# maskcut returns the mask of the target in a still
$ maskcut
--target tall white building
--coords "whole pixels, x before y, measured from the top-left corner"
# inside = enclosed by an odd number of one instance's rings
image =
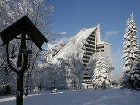
[[[100,32],[100,26],[98,25],[93,29],[94,28],[86,29],[85,28],[85,33],[82,35],[86,35],[88,37],[84,40],[83,45],[83,49],[84,51],[82,60],[83,62],[84,71],[83,72],[83,83],[82,83],[84,88],[92,88],[92,83],[93,69],[91,70],[88,65],[90,61],[90,59],[93,59],[91,58],[97,55],[93,55],[100,52],[110,59],[112,65],[111,49],[111,44],[107,42],[103,41],[101,41]],[[87,33],[90,29],[90,31],[87,35]]]
[[[100,27],[99,23],[96,27],[90,28],[84,28],[80,30],[77,34],[77,35],[70,39],[70,41],[64,46],[60,49],[56,51],[55,55],[48,57],[51,57],[51,61],[55,63],[55,61],[56,63],[58,58],[63,58],[65,60],[69,60],[68,56],[72,54],[75,56],[77,56],[82,62],[82,67],[81,65],[82,72],[81,76],[82,78],[82,82],[83,88],[92,88],[92,83],[93,69],[90,68],[89,65],[90,62],[93,58],[97,51],[98,52],[102,52],[111,59],[111,44],[110,44],[107,42],[101,41],[100,34]],[[68,82],[68,79],[67,80]]]

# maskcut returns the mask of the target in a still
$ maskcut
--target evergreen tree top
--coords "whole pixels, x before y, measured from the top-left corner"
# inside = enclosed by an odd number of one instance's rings
[[[134,29],[135,27],[136,29],[135,24],[134,14],[133,11],[130,15],[130,17],[128,17],[126,24],[128,27],[129,28],[131,28],[132,25]]]
[[[130,21],[131,19],[134,20],[134,14],[133,11],[130,15]]]

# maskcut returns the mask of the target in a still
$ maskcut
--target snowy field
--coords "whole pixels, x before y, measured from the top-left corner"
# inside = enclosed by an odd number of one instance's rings
[[[68,91],[58,92],[57,94],[53,94],[49,92],[45,92],[38,94],[29,95],[29,96],[24,98],[24,105],[140,105],[140,92],[127,90],[113,89],[109,89],[111,90],[86,90],[72,91]],[[0,101],[0,105],[16,105],[15,102],[15,97],[10,97],[8,98],[1,98]]]

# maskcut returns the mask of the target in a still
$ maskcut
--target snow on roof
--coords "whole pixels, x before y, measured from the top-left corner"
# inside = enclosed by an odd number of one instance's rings
[[[86,28],[81,29],[80,32],[77,33],[75,37],[72,37],[68,43],[59,51],[57,55],[54,56],[53,60],[54,62],[57,61],[57,58],[64,58],[65,60],[65,55],[69,53],[74,52],[79,53],[77,52],[81,53],[81,51],[77,51],[77,46],[78,48],[82,46],[83,46],[83,40],[84,40],[89,37],[89,36],[97,27],[98,33],[97,32],[98,36],[97,34],[98,38],[97,40],[100,41],[100,34],[99,30],[100,32],[99,28],[98,30],[99,26],[98,24],[96,27],[86,29]]]
[[[89,29],[84,28],[80,30],[80,32],[74,37],[78,40],[76,41],[80,41],[87,38],[97,27],[96,36],[97,34],[96,38],[97,36],[97,41],[100,42],[101,42],[100,35],[100,27],[99,23],[96,27],[88,28]]]
[[[96,27],[94,27],[92,28],[87,29],[85,28],[81,29],[80,32],[74,37],[78,40],[77,41],[85,39],[94,31]]]

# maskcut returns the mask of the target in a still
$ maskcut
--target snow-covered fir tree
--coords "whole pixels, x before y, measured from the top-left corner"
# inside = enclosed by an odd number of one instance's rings
[[[139,64],[140,66],[139,62],[140,64],[139,57],[139,49],[137,39],[137,35],[136,37],[137,31],[136,26],[133,14],[133,12],[128,19],[127,22],[124,36],[123,51],[124,64],[123,71],[124,69],[123,79],[122,86],[128,88],[132,89],[136,89],[140,88],[140,71]]]
[[[96,64],[95,69],[93,75],[93,81],[92,79],[94,89],[104,89],[112,87],[111,86],[110,72],[111,72],[110,67],[110,63],[109,62],[111,61],[107,58],[109,57],[107,57],[102,53],[98,53],[97,56],[96,60]]]

